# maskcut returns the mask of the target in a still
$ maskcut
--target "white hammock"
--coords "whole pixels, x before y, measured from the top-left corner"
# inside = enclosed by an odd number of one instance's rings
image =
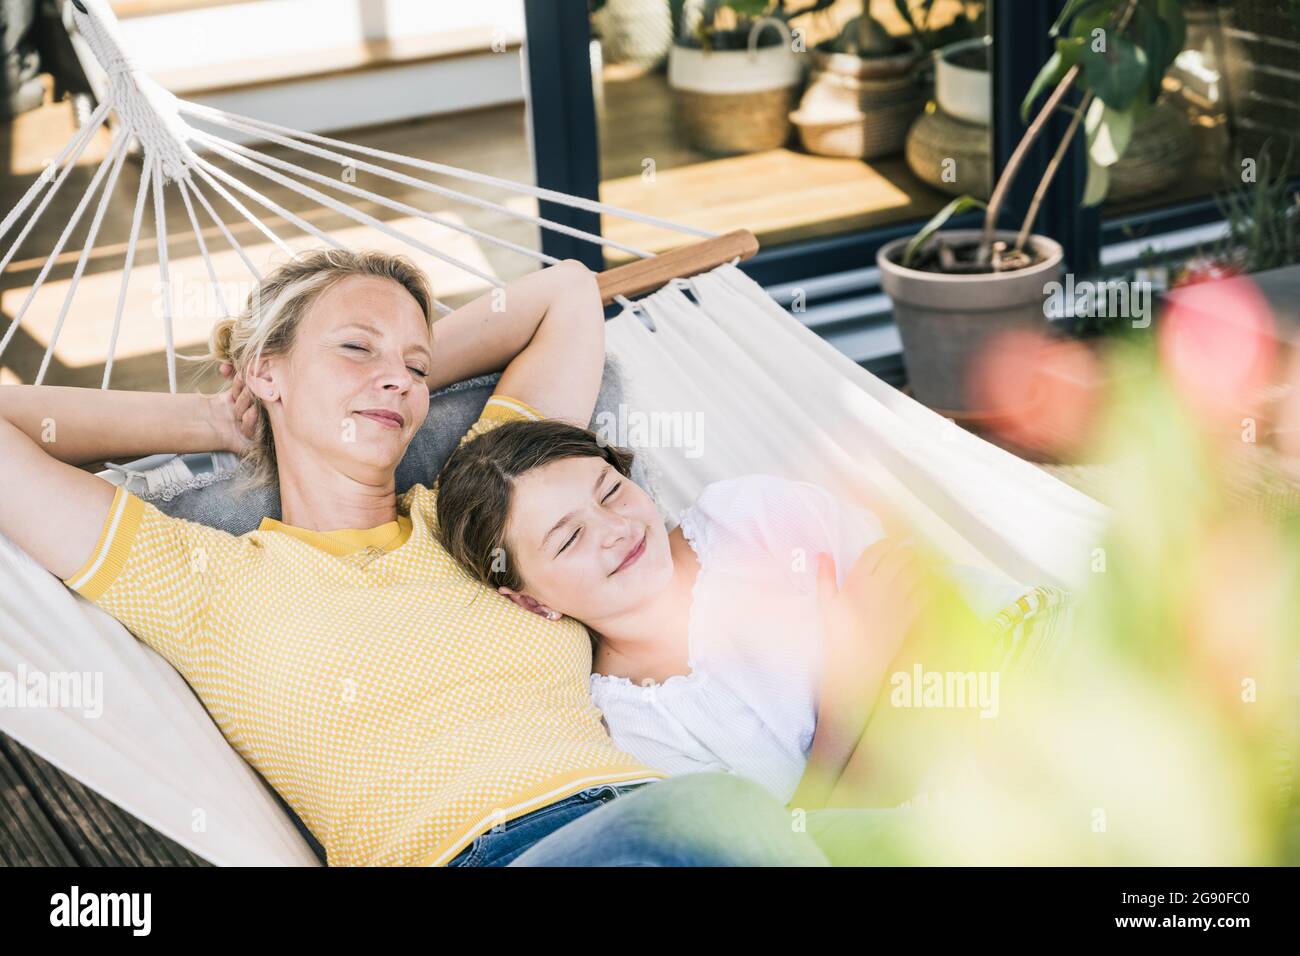
[[[1075,585],[1081,581],[1106,516],[1105,508],[1031,465],[975,437],[876,379],[800,324],[732,263],[689,279],[680,279],[634,304],[607,324],[607,342],[623,367],[629,407],[609,427],[653,461],[662,508],[671,514],[686,506],[710,480],[754,472],[785,474],[816,482],[903,520],[953,560],[999,568],[1023,582]],[[79,709],[0,707],[0,729],[180,844],[217,864],[315,864],[317,859],[261,780],[233,751],[180,675],[109,616],[73,593],[0,536],[0,670],[20,674],[100,672],[105,693],[102,716],[88,716]],[[81,0],[88,12],[75,14],[77,25],[108,73],[108,91],[90,125],[78,134],[0,224],[0,239],[36,204],[0,266],[7,264],[111,108],[120,118],[114,142],[34,285],[42,283],[103,179],[106,197],[116,183],[131,135],[142,145],[144,164],[104,382],[107,386],[146,195],[152,187],[165,304],[168,268],[162,211],[165,184],[178,189],[214,286],[218,283],[193,208],[196,199],[256,277],[258,267],[216,215],[203,188],[224,197],[278,247],[286,247],[231,191],[235,191],[333,246],[339,243],[194,153],[189,142],[206,147],[319,203],[448,262],[450,257],[282,173],[313,179],[309,172],[191,128],[180,116],[197,116],[320,156],[339,157],[363,170],[413,186],[485,204],[340,151],[510,189],[563,204],[707,236],[701,232],[591,201],[290,130],[178,101],[129,66],[105,0]],[[101,198],[39,375],[43,377],[107,204]],[[428,220],[432,215],[330,179],[323,184]],[[443,224],[550,263],[551,258],[448,221]],[[605,238],[525,215],[538,225],[612,246]],[[169,312],[163,325],[170,381],[176,387]],[[34,288],[0,343],[3,351],[35,293]],[[500,281],[463,263],[455,263],[496,286]],[[656,447],[665,433],[677,440]]]

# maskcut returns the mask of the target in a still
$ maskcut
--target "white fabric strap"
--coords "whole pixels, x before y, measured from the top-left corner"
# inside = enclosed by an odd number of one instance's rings
[[[292,224],[330,246],[337,249],[347,249],[348,247],[306,220],[272,200],[202,157],[198,157],[196,168],[214,188],[220,188],[212,176],[220,180]],[[245,210],[240,210],[256,225],[262,225],[254,214]],[[292,256],[294,251],[287,244],[281,243],[285,252]],[[224,193],[222,194],[229,202],[232,197]]]

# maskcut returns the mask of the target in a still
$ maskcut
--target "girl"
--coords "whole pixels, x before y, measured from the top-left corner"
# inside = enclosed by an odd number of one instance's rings
[[[920,605],[921,566],[915,552],[886,540],[874,515],[842,505],[818,485],[760,474],[714,482],[668,531],[649,495],[628,479],[632,454],[607,445],[591,432],[558,421],[509,423],[463,445],[449,460],[439,480],[438,527],[444,546],[472,576],[544,618],[577,617],[593,632],[592,696],[618,746],[647,764],[673,774],[720,769],[754,779],[783,801],[826,803],[844,771],[882,679]],[[949,572],[972,610],[987,621],[1030,590],[995,573],[955,566]],[[821,711],[835,710],[834,721],[818,721]]]

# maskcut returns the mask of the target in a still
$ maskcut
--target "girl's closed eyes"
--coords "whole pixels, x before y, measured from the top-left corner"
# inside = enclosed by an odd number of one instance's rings
[[[608,503],[615,495],[621,486],[621,482],[616,482],[613,486],[600,500],[602,504]],[[569,545],[575,542],[581,533],[582,529],[580,526],[569,538],[561,548],[560,553],[568,549]]]

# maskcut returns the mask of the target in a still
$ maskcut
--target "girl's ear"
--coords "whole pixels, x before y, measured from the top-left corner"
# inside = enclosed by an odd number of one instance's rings
[[[499,593],[505,596],[522,608],[550,620],[557,620],[563,617],[560,613],[542,604],[530,595],[502,586],[497,589]]]

